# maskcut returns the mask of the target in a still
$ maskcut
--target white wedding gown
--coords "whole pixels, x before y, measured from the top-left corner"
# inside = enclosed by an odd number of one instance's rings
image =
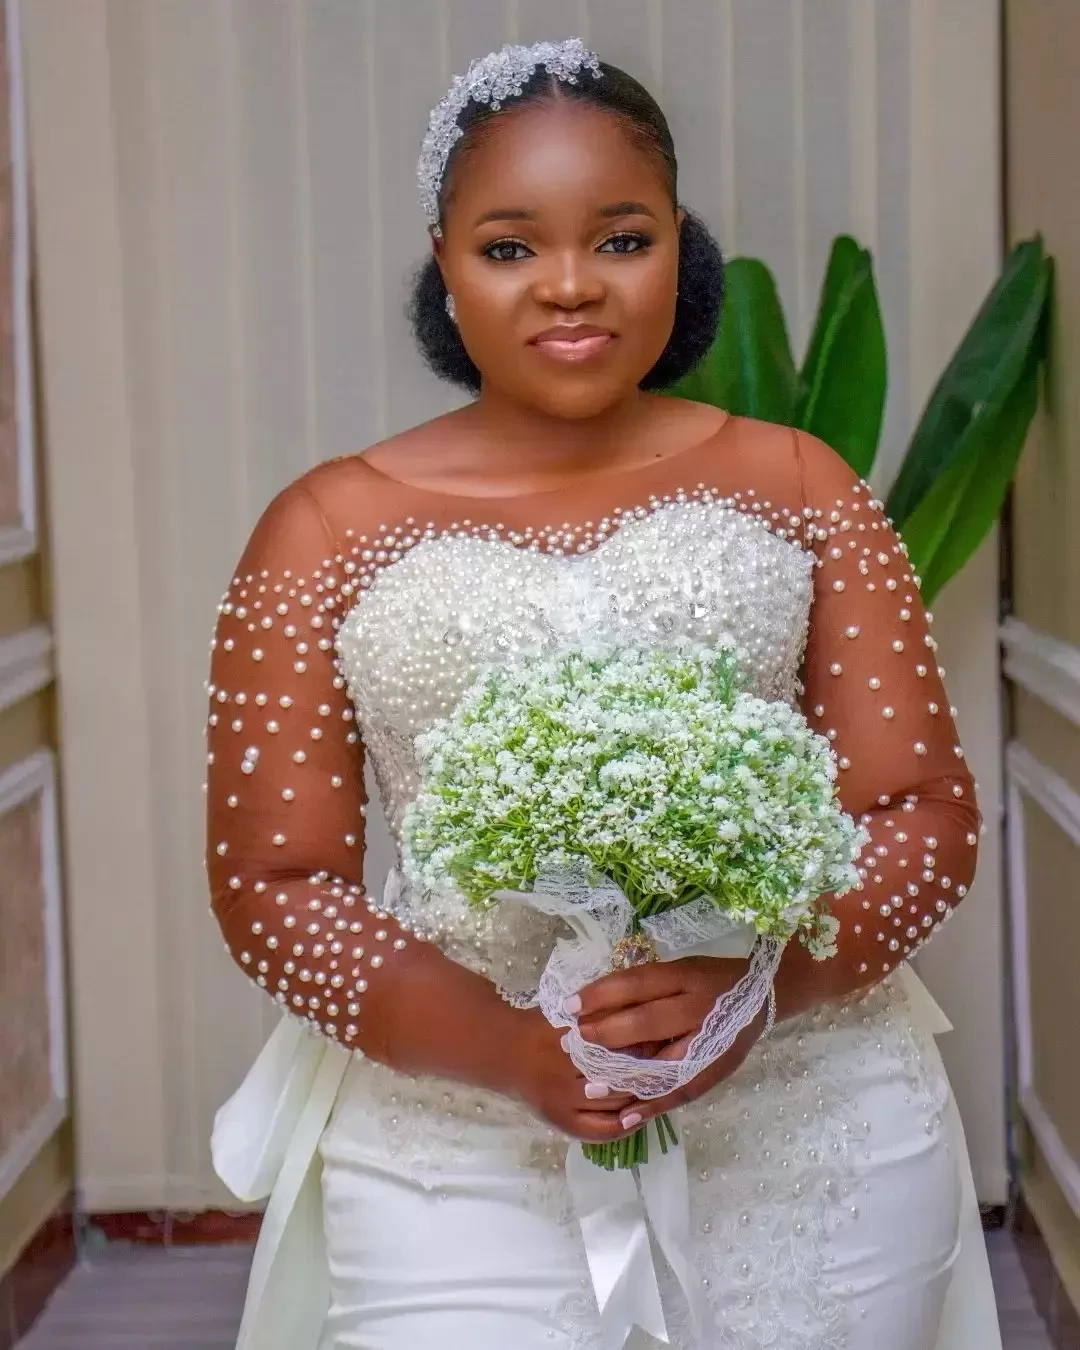
[[[238,1197],[269,1200],[237,1350],[605,1350],[589,1260],[564,1167],[571,1144],[513,1102],[454,1083],[408,1079],[307,1031],[299,1018],[286,1017],[239,1091],[220,1113],[213,1140],[217,1170]],[[676,1115],[689,1175],[691,1269],[704,1292],[710,1325],[695,1332],[677,1281],[654,1251],[670,1344],[681,1350],[1000,1350],[996,1312],[963,1133],[934,1038],[948,1026],[907,965],[900,964],[864,998],[780,1024],[723,1086]],[[652,494],[581,556],[521,548],[509,525],[485,534],[474,527],[417,532],[418,543],[376,569],[338,631],[341,681],[347,685],[393,831],[417,785],[412,736],[451,706],[470,671],[543,634],[566,638],[603,624],[666,641],[675,632],[735,643],[756,693],[794,699],[816,585],[812,559],[797,540],[708,493],[689,493]],[[513,992],[534,985],[553,933],[522,908],[513,927],[461,907],[431,915],[394,872],[384,909]],[[639,1331],[627,1344],[636,1350],[659,1344]]]

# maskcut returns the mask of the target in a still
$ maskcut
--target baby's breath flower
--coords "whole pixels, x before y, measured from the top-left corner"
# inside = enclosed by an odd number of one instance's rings
[[[864,834],[841,809],[835,795],[836,766],[830,747],[794,708],[745,693],[732,651],[688,645],[669,648],[589,647],[486,672],[464,696],[455,712],[418,741],[423,783],[405,818],[405,868],[415,886],[431,894],[451,882],[474,904],[487,905],[498,889],[529,890],[545,868],[567,858],[582,858],[619,885],[642,918],[704,896],[760,933],[786,937],[798,931],[818,960],[835,953],[836,924],[822,898],[853,887]]]

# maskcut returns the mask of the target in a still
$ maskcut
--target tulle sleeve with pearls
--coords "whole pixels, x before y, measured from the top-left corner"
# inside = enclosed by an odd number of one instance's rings
[[[362,886],[364,811],[363,751],[335,656],[333,636],[353,597],[352,564],[345,560],[320,505],[301,482],[272,502],[255,530],[220,607],[211,663],[208,738],[208,867],[212,904],[230,952],[249,977],[284,1009],[346,1047],[358,1046],[368,980],[405,945],[400,929],[365,903]]]
[[[833,452],[810,438],[800,437],[799,451],[803,499],[816,557],[814,601],[804,668],[804,710],[814,726],[831,740],[837,757],[839,793],[846,808],[866,825],[872,839],[861,860],[861,887],[835,903],[834,913],[840,921],[839,960],[822,963],[835,968],[822,977],[852,989],[879,980],[935,933],[967,891],[975,870],[979,823],[973,780],[965,763],[937,661],[935,644],[907,553],[872,493]]]

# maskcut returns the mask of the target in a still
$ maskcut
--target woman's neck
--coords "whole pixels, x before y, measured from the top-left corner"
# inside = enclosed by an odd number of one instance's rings
[[[512,496],[556,490],[597,475],[642,467],[702,444],[722,427],[728,415],[705,405],[636,392],[631,398],[593,418],[557,418],[491,394],[366,450],[365,458],[372,467],[398,482],[427,490],[477,498]]]
[[[538,484],[562,482],[575,476],[633,465],[663,454],[663,447],[655,443],[655,396],[636,391],[631,397],[595,416],[575,419],[551,415],[511,400],[495,392],[485,393],[455,417],[460,429],[468,433],[468,443],[474,449],[457,463],[464,476],[474,470],[486,477],[503,474],[516,480],[529,479]]]

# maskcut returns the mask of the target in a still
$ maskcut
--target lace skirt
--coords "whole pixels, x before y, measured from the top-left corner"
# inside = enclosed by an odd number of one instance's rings
[[[272,1190],[237,1350],[602,1350],[603,1342],[585,1251],[565,1177],[567,1142],[512,1102],[453,1084],[412,1079],[319,1045],[289,1027],[274,1057],[273,1043],[218,1122],[214,1143],[220,1173],[245,1199]],[[908,973],[876,989],[861,1003],[784,1025],[716,1092],[675,1117],[689,1165],[694,1275],[701,1283],[711,1324],[700,1338],[693,1333],[681,1289],[656,1257],[671,1346],[692,1350],[1000,1350],[996,1313],[963,1134],[931,1032],[936,1009]],[[649,1350],[659,1344],[640,1333],[626,1350]],[[261,1136],[253,1115],[273,1109]]]

